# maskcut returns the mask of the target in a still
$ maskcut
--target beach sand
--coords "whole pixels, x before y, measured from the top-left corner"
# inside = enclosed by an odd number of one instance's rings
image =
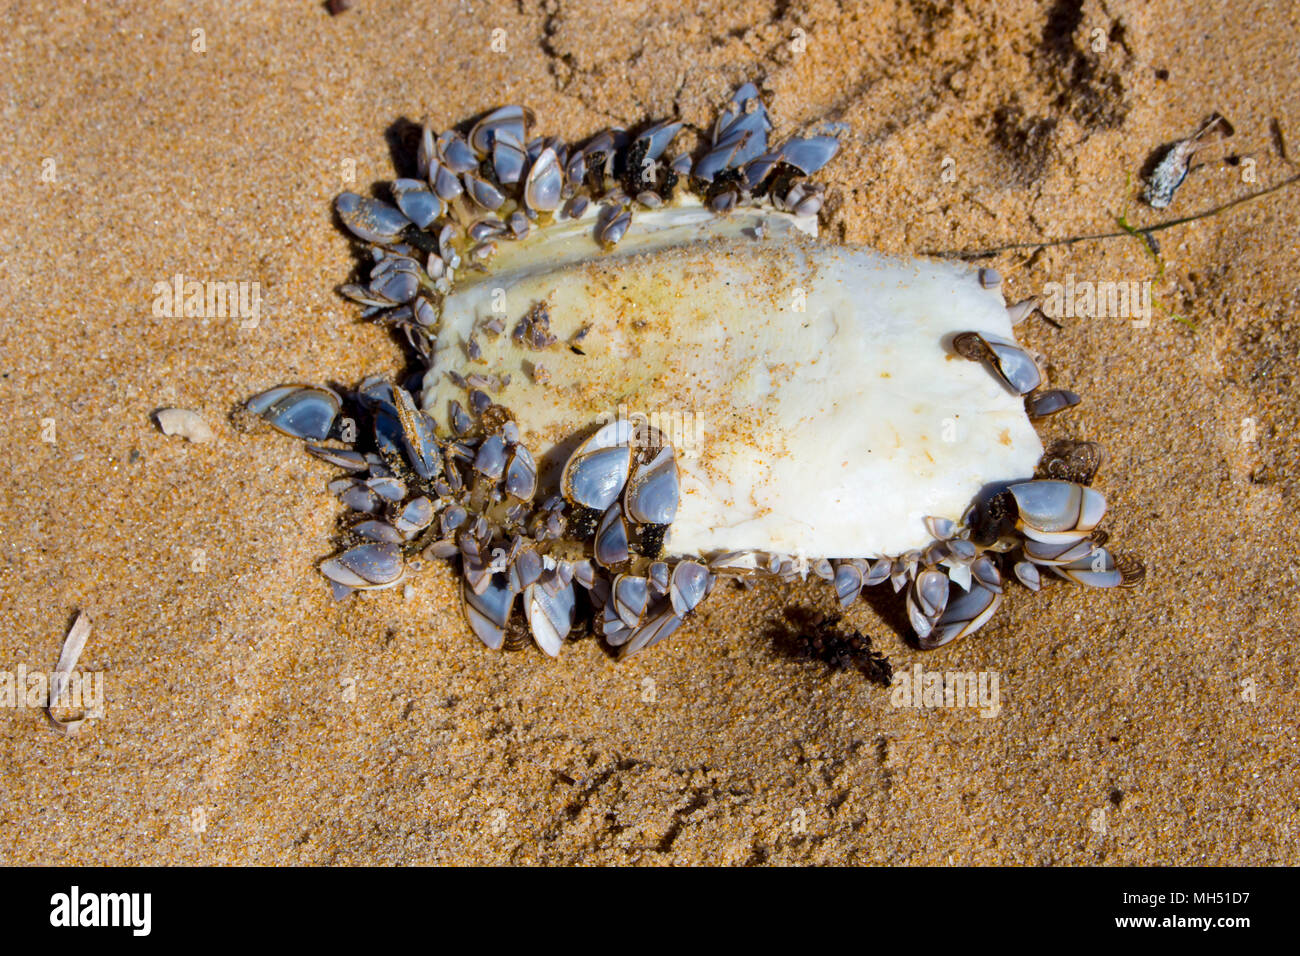
[[[1084,404],[1044,425],[1044,434],[1101,441],[1112,543],[1146,561],[1146,583],[1133,591],[1009,587],[1001,612],[975,636],[935,652],[916,651],[891,627],[891,600],[855,603],[841,624],[869,636],[896,669],[997,674],[1000,709],[903,707],[861,671],[795,652],[785,609],[836,610],[825,584],[724,586],[671,640],[621,665],[586,638],[552,661],[535,651],[488,653],[461,622],[451,568],[427,571],[406,599],[400,588],[335,604],[317,573],[340,507],[323,489],[335,472],[266,428],[245,435],[229,425],[230,409],[259,390],[288,380],[352,383],[403,368],[402,349],[334,293],[355,264],[330,210],[333,195],[394,178],[388,133],[401,119],[443,128],[506,101],[529,104],[541,130],[570,139],[675,113],[700,126],[743,80],[760,83],[781,138],[825,119],[849,125],[841,152],[826,170],[825,235],[898,253],[951,252],[1115,231],[1120,214],[1139,227],[1207,210],[1295,175],[1300,151],[1300,8],[1289,2],[1216,5],[1132,0],[729,4],[699,16],[678,3],[357,3],[337,18],[315,2],[8,4],[0,61],[3,108],[0,443],[9,450],[0,527],[0,672],[51,670],[78,609],[94,623],[79,668],[104,674],[104,714],[67,738],[28,706],[0,713],[0,863],[1297,864],[1297,557],[1286,541],[1297,501],[1300,185],[1158,233],[1159,259],[1132,236],[998,254],[1011,300],[1059,281],[1148,281],[1156,305],[1145,329],[1122,317],[1030,319],[1020,338],[1050,356],[1052,382],[1083,394]],[[259,322],[155,315],[155,285],[178,277],[260,283]],[[1140,204],[1138,174],[1154,149],[1191,133],[1216,110],[1236,132],[1210,144],[1168,211]],[[162,435],[150,415],[164,405],[197,410],[216,433],[208,445]]]

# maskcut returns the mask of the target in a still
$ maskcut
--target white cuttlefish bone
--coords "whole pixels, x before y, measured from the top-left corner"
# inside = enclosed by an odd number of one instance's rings
[[[1022,403],[988,368],[955,355],[950,344],[955,334],[971,331],[1015,342],[1002,292],[982,286],[977,269],[961,264],[886,256],[864,248],[832,245],[809,238],[816,221],[770,210],[744,209],[722,218],[689,203],[638,214],[620,245],[605,251],[590,237],[590,221],[566,223],[504,248],[485,274],[464,278],[444,303],[433,369],[425,379],[424,407],[446,428],[448,403],[465,395],[441,370],[511,372],[511,383],[492,397],[516,416],[525,442],[543,451],[538,463],[552,475],[582,438],[620,412],[645,415],[677,447],[682,499],[664,546],[670,556],[750,550],[838,558],[896,555],[929,543],[925,516],[959,518],[986,484],[1030,478],[1043,450]],[[540,303],[559,342],[538,354],[509,335],[519,318]],[[481,361],[466,365],[459,343],[504,307],[507,332],[483,343]],[[538,385],[521,369],[541,358],[550,373],[549,385]],[[585,327],[579,355],[566,340]]]

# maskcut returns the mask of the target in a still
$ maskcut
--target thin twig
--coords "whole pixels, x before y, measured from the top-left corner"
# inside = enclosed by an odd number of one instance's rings
[[[1296,174],[1270,187],[1235,199],[1201,212],[1143,227],[1137,227],[1111,232],[1027,242],[1019,242],[980,250],[940,251],[927,251],[920,254],[940,258],[956,258],[967,260],[988,258],[1007,251],[1072,245],[1081,242],[1124,237],[1141,236],[1191,222],[1221,213],[1243,203],[1266,196],[1300,180],[1300,174]]]

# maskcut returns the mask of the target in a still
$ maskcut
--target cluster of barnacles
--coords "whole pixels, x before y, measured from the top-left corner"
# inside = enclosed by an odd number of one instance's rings
[[[554,222],[590,219],[594,238],[609,247],[623,239],[636,211],[662,207],[682,184],[721,215],[739,206],[764,204],[802,216],[814,216],[823,204],[823,188],[799,180],[821,169],[837,152],[840,140],[830,134],[796,138],[769,149],[770,118],[753,83],[740,87],[714,123],[707,147],[697,160],[685,152],[667,160],[664,155],[685,124],[660,120],[635,133],[619,128],[605,129],[580,144],[566,144],[554,136],[528,138],[534,115],[516,104],[499,108],[475,123],[467,134],[454,129],[436,133],[426,125],[422,131],[417,157],[417,178],[398,179],[390,185],[392,203],[343,192],[334,205],[346,229],[365,242],[374,261],[367,282],[343,285],[339,292],[366,307],[365,314],[399,330],[422,359],[429,362],[439,306],[462,266],[484,268],[502,243],[526,239],[534,228]]]
[[[539,500],[537,467],[508,411],[496,404],[473,416],[458,405],[452,413],[455,435],[439,440],[432,421],[406,390],[374,378],[362,383],[353,397],[366,427],[345,449],[321,443],[357,427],[336,391],[312,385],[279,386],[251,399],[245,407],[285,434],[311,442],[309,452],[351,473],[330,486],[352,513],[341,534],[342,551],[319,566],[339,600],[358,590],[386,589],[402,584],[424,559],[456,559],[461,563],[464,616],[475,634],[491,649],[523,643],[510,618],[517,598],[522,598],[528,628],[540,649],[555,656],[573,629],[582,603],[608,644],[627,656],[670,636],[710,592],[717,578],[704,564],[690,560],[669,562],[660,557],[665,532],[676,513],[679,491],[674,449],[654,432],[642,435],[625,421],[608,424],[587,439],[568,460],[561,479],[562,494]]]
[[[507,409],[491,403],[478,416],[453,408],[454,435],[443,440],[406,390],[375,379],[362,383],[354,398],[368,420],[372,449],[339,448],[318,443],[341,435],[343,401],[334,390],[304,385],[280,386],[253,398],[246,407],[286,434],[310,441],[309,452],[351,473],[330,486],[355,516],[344,528],[341,552],[320,565],[338,599],[360,590],[395,587],[426,558],[460,560],[464,615],[473,632],[491,649],[524,642],[511,617],[516,599],[521,598],[528,629],[541,650],[556,655],[583,615],[625,657],[670,636],[710,593],[718,576],[764,573],[787,581],[811,573],[832,583],[842,605],[849,606],[866,587],[890,582],[895,592],[906,590],[907,617],[922,648],[935,648],[977,630],[1002,601],[1005,564],[1023,586],[1038,591],[1044,571],[1093,587],[1130,586],[1142,578],[1140,565],[1122,563],[1106,549],[1098,525],[1105,512],[1105,498],[1089,486],[1101,458],[1092,443],[1059,443],[1043,459],[1044,477],[1016,483],[975,503],[960,522],[929,516],[930,545],[892,558],[805,561],[756,551],[719,553],[706,562],[662,559],[663,541],[677,510],[680,490],[673,446],[656,433],[619,419],[603,426],[579,445],[563,467],[559,493],[539,500],[537,467]]]
[[[974,502],[960,522],[931,516],[924,520],[933,542],[899,556],[831,562],[829,568],[813,567],[820,576],[832,581],[842,605],[849,606],[864,588],[890,581],[896,593],[906,588],[907,619],[922,649],[937,648],[976,631],[993,615],[1002,599],[1007,568],[1019,583],[1033,592],[1041,589],[1045,572],[1091,587],[1131,587],[1141,582],[1145,570],[1136,559],[1117,557],[1104,547],[1108,535],[1097,527],[1106,511],[1105,498],[1090,485],[1101,459],[1094,442],[1059,442],[1042,457],[1039,477],[1011,484]]]

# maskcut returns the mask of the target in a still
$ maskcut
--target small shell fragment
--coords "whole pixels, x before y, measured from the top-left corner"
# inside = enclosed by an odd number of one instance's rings
[[[1170,206],[1177,190],[1185,180],[1190,170],[1190,163],[1197,150],[1204,144],[1200,140],[1215,127],[1222,124],[1226,133],[1231,135],[1231,125],[1221,116],[1216,114],[1208,120],[1191,136],[1173,143],[1166,151],[1151,173],[1144,187],[1143,200],[1153,208],[1164,209]]]
[[[76,669],[78,662],[91,633],[91,622],[85,612],[79,612],[65,638],[58,661],[50,677],[49,695],[46,708],[46,714],[51,726],[68,736],[75,736],[81,732],[86,722],[92,715],[88,713],[79,718],[65,721],[55,716],[55,709],[59,707],[70,676]]]

